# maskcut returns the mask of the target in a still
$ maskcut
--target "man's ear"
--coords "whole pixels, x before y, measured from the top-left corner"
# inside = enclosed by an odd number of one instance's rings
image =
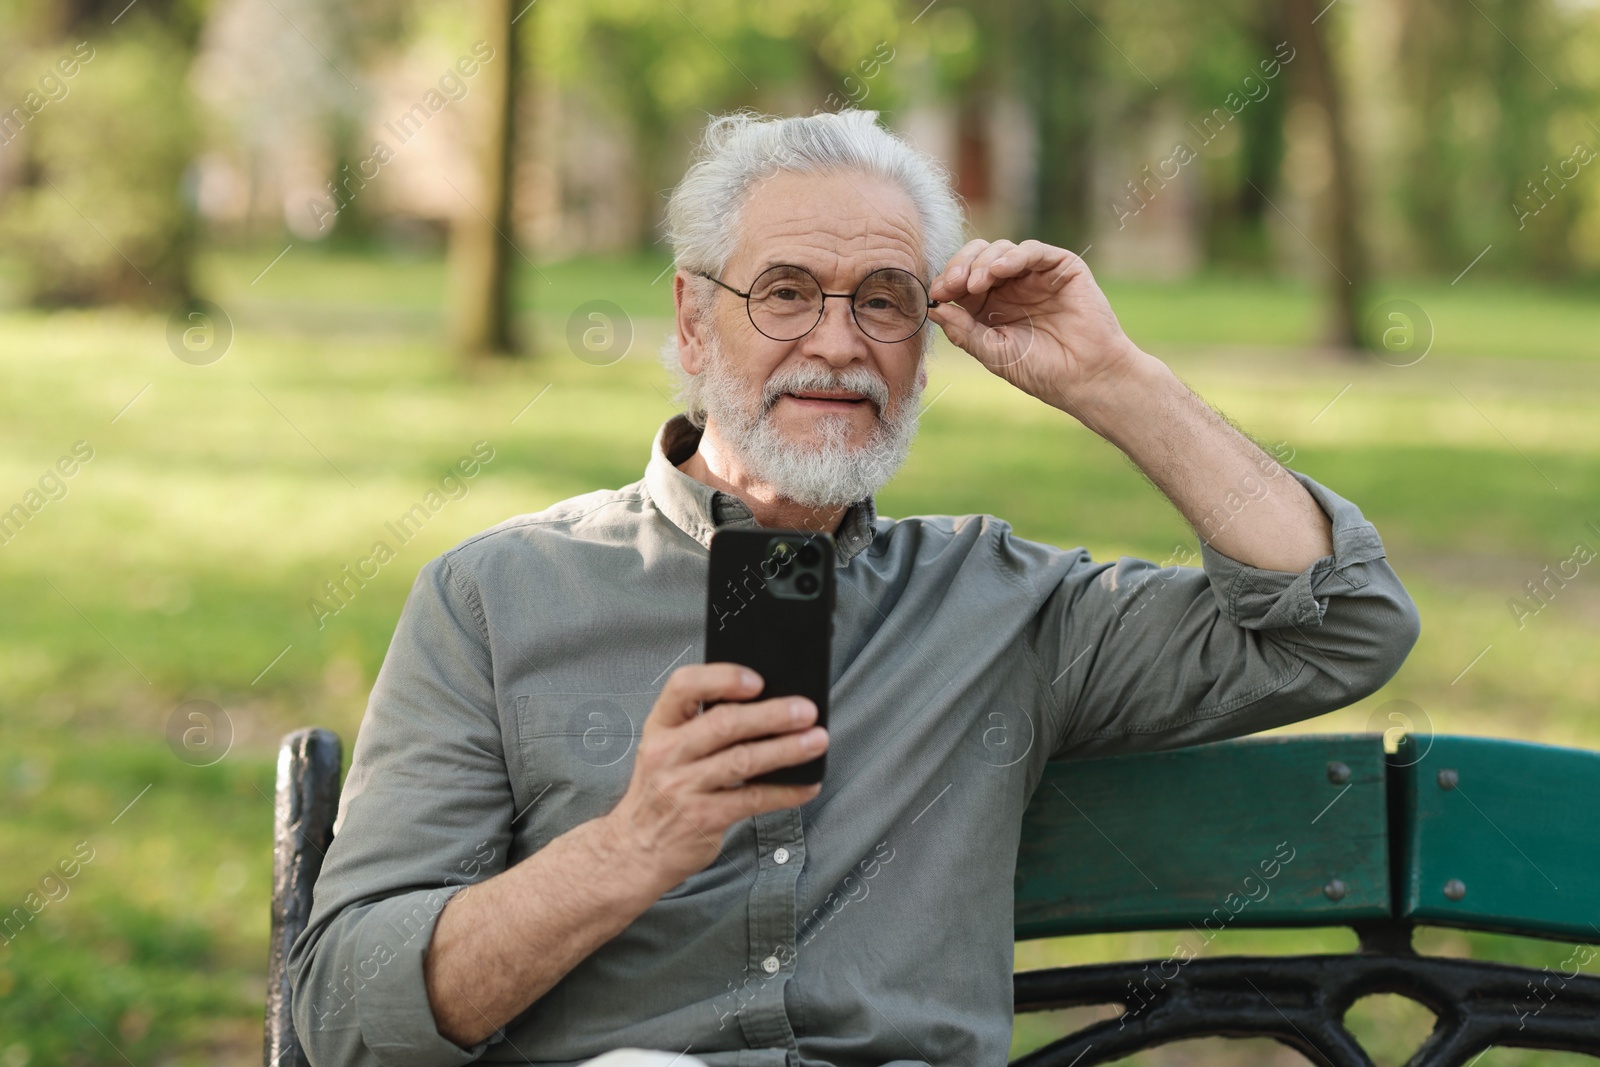
[[[689,276],[681,270],[675,273],[673,288],[675,307],[676,348],[680,365],[686,373],[696,374],[700,372],[703,352],[701,338],[704,326],[695,319],[695,295],[690,289],[688,283]]]

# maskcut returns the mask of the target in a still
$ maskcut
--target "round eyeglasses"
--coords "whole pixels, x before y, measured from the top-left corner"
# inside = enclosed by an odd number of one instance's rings
[[[897,343],[913,337],[925,324],[929,309],[939,304],[929,300],[927,289],[916,275],[899,268],[882,268],[869,273],[852,294],[826,294],[817,278],[803,267],[781,264],[765,269],[746,292],[738,291],[705,271],[696,274],[745,299],[750,320],[759,332],[776,341],[793,341],[810,332],[822,319],[827,297],[849,298],[853,320],[867,337],[883,343]]]

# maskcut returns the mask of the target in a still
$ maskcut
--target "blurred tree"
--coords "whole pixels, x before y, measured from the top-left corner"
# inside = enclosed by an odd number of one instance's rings
[[[483,65],[476,107],[469,110],[477,126],[469,133],[477,178],[477,194],[451,222],[449,255],[451,279],[450,314],[453,343],[458,352],[467,357],[515,355],[521,347],[512,319],[511,296],[512,270],[513,167],[516,137],[516,103],[521,77],[517,26],[518,0],[483,0],[483,38],[493,50],[494,61]]]
[[[383,67],[400,52],[410,0],[355,0],[334,6],[316,0],[213,0],[189,81],[206,117],[204,147],[210,165],[236,173],[245,205],[215,236],[281,240],[285,227],[297,239],[358,244],[376,228],[376,197],[364,191],[361,163],[374,155],[370,127],[383,80],[364,76],[366,70]]]
[[[1357,166],[1347,126],[1345,96],[1328,42],[1317,22],[1330,15],[1334,4],[1315,0],[1284,0],[1284,20],[1290,43],[1299,55],[1289,69],[1293,84],[1320,110],[1331,174],[1322,214],[1332,273],[1325,276],[1329,315],[1325,341],[1344,349],[1377,342],[1364,336],[1361,321],[1363,299],[1369,283],[1367,251],[1362,236],[1363,213],[1356,181]]]
[[[131,12],[124,4],[78,0],[50,8],[31,23],[35,44],[6,74],[6,99],[20,99],[31,117],[8,135],[11,149],[21,153],[20,186],[7,198],[0,224],[7,245],[25,264],[32,300],[45,305],[117,302],[170,309],[191,296],[190,265],[197,237],[193,208],[185,197],[185,180],[193,155],[195,125],[183,75],[192,57],[199,24],[199,9],[181,0],[150,0]]]
[[[1579,266],[1572,235],[1581,228],[1581,212],[1600,206],[1594,196],[1584,197],[1584,184],[1596,185],[1573,156],[1579,142],[1600,150],[1600,133],[1589,120],[1597,102],[1594,54],[1600,46],[1600,28],[1591,11],[1547,0],[1476,0],[1468,11],[1441,0],[1406,0],[1401,6],[1399,69],[1405,99],[1395,114],[1404,131],[1397,199],[1412,225],[1416,258],[1425,267],[1454,274],[1491,244],[1497,249],[1488,269],[1530,268],[1550,278],[1570,274]]]
[[[1008,48],[1015,56],[1019,87],[1035,121],[1036,162],[1033,201],[1034,217],[1027,229],[1039,239],[1069,249],[1082,250],[1090,239],[1090,218],[1095,152],[1096,113],[1102,106],[1101,41],[1091,21],[1092,0],[1082,0],[1081,4],[1031,3],[1007,0],[997,6],[996,17],[1014,30]]]
[[[1203,18],[1174,10],[1165,24],[1180,28],[1184,57],[1180,67],[1163,78],[1181,82],[1179,90],[1187,93],[1193,133],[1232,95],[1245,100],[1216,150],[1204,152],[1198,224],[1206,262],[1269,269],[1274,262],[1269,222],[1279,197],[1284,156],[1288,90],[1280,61],[1285,39],[1281,5],[1275,0],[1237,0],[1208,10]]]
[[[420,0],[345,0],[337,5],[308,0],[329,41],[326,46],[342,64],[347,56],[354,72],[370,72],[401,54],[408,43],[425,32],[418,27]],[[330,90],[318,104],[318,119],[325,127],[335,152],[330,178],[337,182],[373,155],[375,145],[370,130],[371,115],[363,108],[365,94],[354,92],[342,76],[328,83]],[[353,197],[339,215],[332,236],[338,242],[366,248],[381,233],[385,219],[372,196]],[[470,10],[443,20],[453,30],[455,21],[470,21]],[[445,32],[453,42],[465,35],[463,31]],[[363,89],[374,84],[370,78],[362,78]],[[271,0],[275,6],[291,0]]]
[[[239,175],[242,225],[219,227],[213,235],[225,239],[259,234],[273,241],[287,228],[309,240],[324,235],[315,224],[338,225],[336,203],[324,214],[306,201],[324,196],[320,154],[308,149],[316,140],[305,133],[318,127],[340,74],[304,40],[323,38],[318,25],[310,25],[311,37],[300,38],[288,13],[258,0],[215,0],[203,28],[190,82],[198,104],[207,154],[233,163]]]
[[[1466,18],[1429,0],[1407,0],[1402,6],[1400,59],[1401,85],[1411,114],[1402,120],[1405,125],[1401,153],[1402,176],[1397,188],[1402,209],[1416,236],[1426,236],[1415,245],[1420,263],[1439,270],[1474,253],[1465,251],[1473,240],[1465,234],[1459,214],[1463,194],[1461,178],[1468,175],[1470,151],[1446,112],[1454,88],[1459,95],[1459,78],[1473,76],[1456,68],[1480,66],[1483,58],[1468,51],[1467,41],[1477,35]]]
[[[682,175],[688,152],[709,116],[743,107],[786,114],[853,106],[887,111],[898,100],[892,84],[908,60],[896,57],[885,72],[865,80],[861,65],[874,59],[880,44],[898,45],[908,37],[924,38],[929,18],[914,26],[901,0],[799,0],[783,5],[742,5],[719,0],[680,0],[664,5],[639,4],[636,0],[594,0],[582,5],[537,5],[527,18],[537,21],[535,62],[562,86],[590,86],[629,126],[643,245],[657,233],[667,193]]]

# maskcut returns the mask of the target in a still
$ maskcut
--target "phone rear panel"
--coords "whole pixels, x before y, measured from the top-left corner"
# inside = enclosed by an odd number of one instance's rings
[[[759,528],[718,530],[711,541],[705,652],[706,662],[734,662],[753,668],[766,683],[757,700],[790,695],[804,695],[818,706],[817,724],[827,726],[832,620],[835,595],[833,538],[825,533]],[[826,754],[806,763],[777,770],[751,780],[760,782],[809,783],[822,780]]]

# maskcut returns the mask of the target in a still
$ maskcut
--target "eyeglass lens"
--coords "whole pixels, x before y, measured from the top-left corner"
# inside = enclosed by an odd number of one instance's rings
[[[824,293],[816,278],[803,268],[780,264],[764,271],[750,288],[749,309],[752,322],[763,334],[776,340],[794,340],[808,332],[821,320]],[[857,323],[868,337],[886,344],[907,340],[919,330],[927,317],[927,292],[915,274],[896,268],[884,268],[869,274],[854,294],[853,309]]]

